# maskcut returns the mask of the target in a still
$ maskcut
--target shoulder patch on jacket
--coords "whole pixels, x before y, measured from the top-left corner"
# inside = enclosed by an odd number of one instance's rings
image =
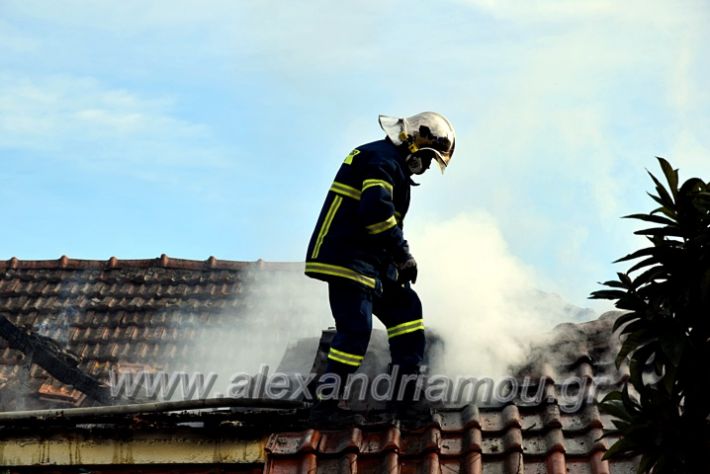
[[[343,163],[349,165],[352,164],[353,158],[360,153],[360,150],[356,149],[353,149],[346,157]]]

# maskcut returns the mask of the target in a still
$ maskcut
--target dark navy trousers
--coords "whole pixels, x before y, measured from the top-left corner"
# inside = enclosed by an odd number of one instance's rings
[[[373,312],[387,327],[392,364],[399,366],[399,374],[408,374],[417,373],[423,360],[425,345],[425,340],[421,301],[409,284],[401,285],[392,282],[383,284],[381,294],[356,283],[344,281],[330,281],[329,286],[329,298],[331,310],[336,323],[336,334],[331,344],[326,371],[344,376],[357,370],[366,353],[371,333]]]

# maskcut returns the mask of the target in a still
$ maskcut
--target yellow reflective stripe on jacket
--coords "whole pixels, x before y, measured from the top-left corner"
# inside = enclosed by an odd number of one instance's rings
[[[334,217],[341,203],[343,198],[340,196],[335,196],[327,213],[323,223],[320,230],[311,258],[317,258],[321,247],[326,236],[332,223]]]
[[[402,215],[400,212],[396,211],[395,212],[395,217],[399,225],[403,220]]]
[[[381,233],[390,229],[396,226],[397,222],[396,218],[393,214],[387,220],[366,226],[366,228],[370,234],[376,234]]]
[[[410,321],[387,329],[389,339],[391,338],[409,333],[420,330],[425,330],[424,326],[423,319],[417,319],[419,320]]]
[[[318,262],[308,262],[306,265],[306,273],[314,273],[345,278],[356,282],[373,289],[376,287],[376,282],[375,278],[366,276],[346,267]]]
[[[331,346],[328,356],[329,359],[335,360],[342,363],[355,366],[359,366],[365,356],[355,354],[351,354],[346,352],[340,351],[332,347]]]
[[[363,193],[367,189],[373,187],[379,186],[384,188],[390,192],[390,194],[393,194],[393,185],[385,180],[377,179],[364,179],[362,189]]]
[[[334,193],[348,197],[356,200],[360,200],[361,192],[355,188],[338,182],[334,181],[330,189]]]

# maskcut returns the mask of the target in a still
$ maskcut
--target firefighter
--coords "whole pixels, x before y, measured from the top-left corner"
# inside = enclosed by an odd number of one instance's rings
[[[419,297],[411,286],[417,280],[417,264],[403,235],[403,222],[409,207],[412,176],[424,173],[434,160],[443,173],[454,153],[455,137],[452,125],[443,115],[433,112],[425,112],[406,118],[379,116],[379,123],[386,135],[384,139],[357,147],[347,155],[329,190],[307,250],[305,274],[310,277],[327,281],[330,306],[337,329],[327,356],[326,373],[340,376],[341,390],[349,374],[355,372],[364,359],[371,333],[373,312],[387,328],[392,365],[399,377],[419,373],[424,354],[425,340],[422,307]],[[311,419],[327,420],[344,412],[337,406],[340,394],[333,393],[316,402],[311,411]],[[413,404],[410,390],[403,400],[395,401],[394,407],[402,413]]]

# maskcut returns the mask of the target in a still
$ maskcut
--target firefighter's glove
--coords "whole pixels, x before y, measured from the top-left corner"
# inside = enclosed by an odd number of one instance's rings
[[[397,281],[401,284],[408,282],[415,283],[417,278],[418,271],[417,264],[416,260],[409,254],[406,259],[400,262],[397,262],[396,264],[398,272],[398,277]]]

